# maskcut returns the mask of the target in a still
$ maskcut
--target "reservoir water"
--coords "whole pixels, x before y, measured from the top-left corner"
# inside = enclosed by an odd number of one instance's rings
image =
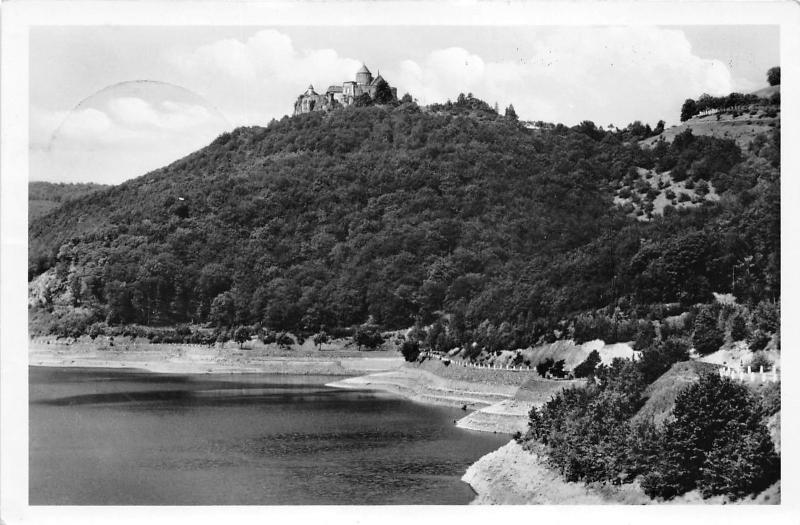
[[[30,414],[29,493],[31,505],[113,505],[438,504],[466,504],[474,497],[470,488],[459,479],[471,463],[508,441],[509,437],[463,430],[452,423],[465,414],[461,410],[423,405],[388,395],[367,391],[334,389],[323,385],[336,378],[317,376],[257,375],[168,375],[126,370],[30,367]]]

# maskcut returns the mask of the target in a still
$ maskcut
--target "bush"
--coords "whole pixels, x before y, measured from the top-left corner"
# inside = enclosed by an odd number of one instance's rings
[[[647,383],[651,383],[667,371],[675,363],[688,360],[690,344],[686,339],[677,337],[671,337],[643,350],[641,359],[637,361],[637,365]]]
[[[354,335],[354,342],[358,345],[359,351],[363,347],[369,350],[374,350],[384,342],[384,339],[376,325],[366,324],[358,327]]]
[[[748,345],[750,350],[754,352],[764,350],[771,340],[771,336],[766,332],[757,328],[756,330],[752,332],[748,340]]]
[[[401,352],[404,358],[408,362],[412,362],[416,361],[420,354],[420,350],[418,341],[407,340],[402,343],[401,348]]]
[[[545,360],[539,363],[535,367],[538,375],[544,378],[549,370],[553,367],[554,361],[552,358],[546,358]]]
[[[762,352],[756,352],[753,356],[749,363],[749,365],[753,371],[758,372],[763,367],[764,371],[769,370],[773,367],[772,361],[768,358],[766,354]]]
[[[291,347],[295,344],[295,340],[286,332],[282,332],[276,336],[276,343],[285,349],[287,349]]]

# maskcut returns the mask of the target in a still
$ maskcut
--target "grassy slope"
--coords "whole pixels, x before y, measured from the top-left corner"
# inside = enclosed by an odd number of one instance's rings
[[[666,129],[662,134],[640,141],[639,144],[644,147],[651,147],[661,138],[670,143],[674,137],[687,129],[691,129],[694,135],[711,136],[722,139],[732,139],[745,150],[755,136],[761,133],[768,133],[773,128],[780,125],[780,110],[778,109],[776,117],[770,117],[766,115],[763,109],[758,109],[753,114],[746,112],[736,117],[728,113],[713,114],[694,117],[678,125]]]

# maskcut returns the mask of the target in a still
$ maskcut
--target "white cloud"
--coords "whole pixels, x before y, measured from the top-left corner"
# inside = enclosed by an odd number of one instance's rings
[[[588,118],[601,125],[626,123],[636,119],[654,122],[659,119],[675,121],[683,100],[707,92],[713,94],[727,93],[735,88],[729,69],[720,61],[703,59],[693,54],[689,43],[682,31],[650,27],[600,28],[589,27],[552,32],[534,44],[532,53],[522,59],[490,62],[463,48],[451,48],[432,51],[419,63],[407,59],[395,69],[396,83],[410,91],[424,103],[437,102],[469,91],[491,103],[498,101],[503,107],[512,102],[521,118],[553,121],[573,124]]]
[[[243,41],[232,39],[226,39],[202,46],[189,52],[170,52],[167,56],[168,62],[185,77],[188,84],[202,86],[201,90],[215,100],[231,101],[229,116],[240,115],[234,120],[236,125],[264,123],[268,117],[280,116],[290,111],[296,97],[311,83],[319,91],[325,90],[328,86],[353,77],[361,62],[357,60],[340,56],[334,49],[296,50],[289,36],[274,30],[262,30]]]
[[[165,165],[206,145],[221,132],[229,128],[228,123],[205,107],[188,101],[160,100],[157,93],[150,93],[150,100],[129,96],[111,97],[96,104],[100,107],[79,108],[64,116],[63,112],[51,112],[33,107],[31,113],[32,144],[31,153],[31,177],[35,180],[120,182]],[[64,121],[53,133],[54,122]]]

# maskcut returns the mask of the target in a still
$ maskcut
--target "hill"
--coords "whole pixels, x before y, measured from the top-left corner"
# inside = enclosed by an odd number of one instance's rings
[[[62,204],[70,200],[84,196],[96,191],[108,188],[108,185],[92,183],[54,183],[41,181],[29,182],[28,195],[29,222],[48,213]]]
[[[223,329],[245,324],[307,334],[371,321],[387,329],[439,322],[432,346],[451,347],[478,339],[488,347],[522,348],[563,337],[580,314],[597,323],[605,316],[630,323],[655,305],[674,302],[684,307],[711,300],[711,292],[733,292],[743,301],[756,302],[779,294],[779,170],[774,153],[778,133],[763,138],[762,148],[746,161],[731,141],[691,136],[651,149],[585,123],[572,129],[560,125],[532,130],[468,97],[461,102],[422,111],[415,104],[347,109],[285,118],[266,127],[239,128],[175,163],[128,182],[69,201],[30,224],[29,275],[39,298],[33,307],[57,315],[67,312],[78,331],[93,323],[163,325],[204,322]],[[642,224],[613,202],[614,195],[638,169],[678,172],[687,180],[709,180],[722,198]],[[613,336],[584,333],[585,339],[631,340],[615,328]],[[733,271],[749,256],[748,272]]]
[[[732,93],[726,97],[711,97],[703,94],[697,101],[687,100],[682,110],[681,124],[673,126],[654,136],[646,138],[639,143],[644,147],[652,147],[660,140],[671,142],[674,138],[687,130],[691,130],[694,135],[733,140],[742,150],[747,150],[754,139],[761,134],[771,133],[772,129],[780,127],[780,84],[763,88],[746,95]]]
[[[743,149],[747,149],[754,138],[763,133],[769,133],[775,128],[780,126],[780,110],[762,109],[736,115],[728,113],[720,113],[695,116],[679,125],[668,128],[660,135],[644,139],[640,144],[644,147],[652,147],[661,139],[670,142],[681,133],[690,130],[696,135],[732,140]]]

